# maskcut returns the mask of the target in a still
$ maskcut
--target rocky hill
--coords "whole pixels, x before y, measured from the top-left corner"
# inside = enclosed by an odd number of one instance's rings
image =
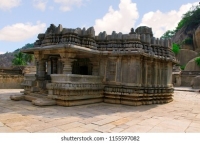
[[[182,68],[191,71],[195,71],[199,70],[199,69],[198,65],[193,62],[195,62],[195,58],[200,56],[200,5],[197,6],[193,7],[188,11],[188,12],[184,14],[181,20],[178,24],[177,28],[173,31],[174,33],[174,35],[172,37],[172,42],[180,45],[180,50],[178,54],[177,53],[177,58],[180,62],[180,66],[184,67]],[[189,64],[195,65],[197,66],[186,65]],[[192,67],[190,68],[187,67]]]

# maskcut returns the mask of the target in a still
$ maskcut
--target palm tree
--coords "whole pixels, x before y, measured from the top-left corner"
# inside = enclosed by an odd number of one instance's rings
[[[30,54],[24,54],[24,59],[27,65],[28,64],[30,64],[33,60],[34,62],[34,56]]]
[[[26,65],[26,62],[24,57],[25,57],[23,53],[21,52],[19,52],[15,54],[14,55],[15,58],[12,60],[12,64],[15,65]]]

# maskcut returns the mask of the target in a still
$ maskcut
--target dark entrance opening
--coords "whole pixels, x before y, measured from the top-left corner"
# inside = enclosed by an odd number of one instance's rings
[[[80,74],[83,75],[88,75],[88,67],[86,66],[80,66]]]
[[[72,74],[88,75],[92,75],[92,64],[91,64],[89,59],[86,58],[84,59],[85,58],[81,59],[83,58],[79,59],[80,58],[76,59],[77,60],[73,62],[72,69]]]
[[[58,58],[51,58],[51,74],[57,74],[57,64]]]

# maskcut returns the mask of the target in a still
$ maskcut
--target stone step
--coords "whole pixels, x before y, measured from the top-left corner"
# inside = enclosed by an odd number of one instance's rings
[[[39,106],[47,106],[56,105],[57,104],[55,100],[44,98],[39,98],[37,99],[32,101],[32,104]]]
[[[40,97],[40,98],[44,97],[48,97],[46,96],[48,95],[43,93],[37,92],[33,93],[30,93],[31,96]]]
[[[46,95],[38,93],[30,93],[30,95],[25,95],[24,98],[26,100],[32,102],[32,104],[39,106],[45,106],[56,105],[56,101],[48,98]]]

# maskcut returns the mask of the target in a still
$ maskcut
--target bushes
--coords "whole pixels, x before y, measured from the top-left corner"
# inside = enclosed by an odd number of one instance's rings
[[[200,66],[200,57],[196,57],[198,58],[195,58],[195,61],[198,66]]]
[[[180,50],[180,46],[178,44],[174,43],[173,44],[172,50],[175,54],[176,56],[178,54]]]
[[[169,30],[165,32],[161,37],[163,39],[171,38],[175,35],[175,31],[173,30]]]
[[[191,38],[187,38],[181,42],[183,43],[181,44],[192,45],[193,43],[193,39]]]
[[[198,26],[198,25],[200,22],[200,7],[198,4],[197,6],[193,6],[188,12],[184,14],[181,20],[178,24],[178,26],[177,26],[175,31],[177,31],[181,29],[181,28],[185,26],[192,27]]]
[[[182,70],[184,70],[186,66],[187,65],[181,65],[180,68]]]

